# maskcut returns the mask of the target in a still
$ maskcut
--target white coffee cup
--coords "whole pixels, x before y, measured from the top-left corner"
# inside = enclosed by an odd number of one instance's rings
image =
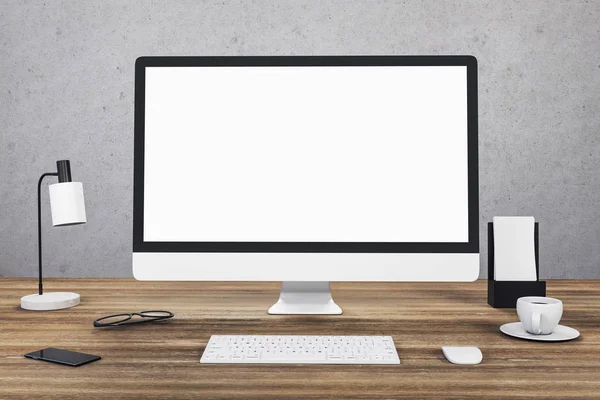
[[[535,335],[547,335],[552,333],[558,324],[562,316],[563,310],[563,305],[561,301],[557,299],[548,297],[540,297],[530,296],[528,297],[522,297],[517,300],[517,313],[522,324],[526,331]]]

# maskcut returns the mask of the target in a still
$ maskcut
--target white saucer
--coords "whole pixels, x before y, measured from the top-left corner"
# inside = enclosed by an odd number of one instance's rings
[[[500,331],[505,334],[514,337],[527,340],[542,341],[554,342],[557,341],[566,341],[575,339],[580,336],[580,332],[575,329],[561,325],[557,325],[557,326],[553,333],[546,335],[534,335],[527,332],[523,327],[521,322],[506,323],[500,327]]]

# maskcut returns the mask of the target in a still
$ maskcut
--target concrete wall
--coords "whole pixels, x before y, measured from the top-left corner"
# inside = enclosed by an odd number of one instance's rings
[[[485,222],[495,215],[534,215],[541,224],[541,271],[544,278],[600,278],[600,1],[346,1],[37,1],[2,1],[0,5],[0,276],[35,276],[37,265],[36,240],[36,182],[42,172],[54,169],[55,159],[71,158],[74,179],[84,181],[89,223],[82,226],[51,229],[46,189],[44,193],[44,224],[46,275],[77,277],[131,277],[133,112],[134,60],[141,55],[474,54],[479,60],[480,151],[482,270],[486,268]]]

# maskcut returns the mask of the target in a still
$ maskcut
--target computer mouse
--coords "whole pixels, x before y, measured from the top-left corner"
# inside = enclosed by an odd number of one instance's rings
[[[442,346],[442,350],[445,357],[448,361],[454,364],[473,365],[481,363],[483,357],[481,352],[479,348],[472,346],[460,347],[462,346]]]

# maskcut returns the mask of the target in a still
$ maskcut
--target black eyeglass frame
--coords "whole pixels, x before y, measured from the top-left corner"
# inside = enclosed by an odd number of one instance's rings
[[[169,319],[175,315],[171,312],[162,310],[148,310],[139,312],[109,315],[98,319],[93,322],[94,327],[102,327],[119,326],[132,325],[151,322],[159,321]],[[119,317],[121,316],[125,317],[123,319],[115,322],[107,323],[103,323],[100,321],[112,318]],[[135,321],[129,322],[134,316],[138,316],[142,318],[142,319]],[[162,313],[167,314],[163,316],[151,315],[144,315],[146,314],[150,314],[153,313]]]

